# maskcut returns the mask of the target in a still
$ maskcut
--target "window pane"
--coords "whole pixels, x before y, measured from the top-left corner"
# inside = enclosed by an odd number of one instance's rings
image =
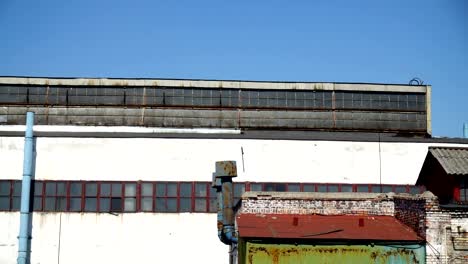
[[[70,198],[70,211],[81,211],[81,198]]]
[[[368,185],[358,185],[357,188],[357,192],[369,192],[369,190]]]
[[[109,212],[111,207],[110,206],[110,200],[112,199],[108,198],[100,198],[99,205],[99,211],[102,212]],[[110,184],[109,186],[109,191],[110,189]]]
[[[336,185],[328,185],[328,192],[338,192],[338,186]]]
[[[13,197],[12,202],[12,210],[20,210],[21,198],[19,197]]]
[[[196,183],[195,186],[195,196],[198,197],[206,197],[207,195],[207,184],[203,183]]]
[[[89,212],[93,212],[97,211],[97,199],[95,198],[86,198],[85,201],[85,211]]]
[[[152,196],[153,194],[153,184],[151,183],[142,183],[141,186],[141,194],[144,196]]]
[[[111,198],[111,211],[118,212],[122,211],[122,199],[120,198]]]
[[[217,199],[215,198],[211,198],[210,201],[210,205],[209,212],[217,212],[218,205],[217,204]],[[240,199],[237,199],[237,201],[233,201],[236,203],[233,205],[237,204],[238,200]]]
[[[128,212],[132,212],[136,211],[136,198],[125,198],[124,206],[124,210]]]
[[[259,183],[253,183],[251,184],[250,185],[250,190],[253,191],[262,191],[262,185]]]
[[[153,203],[153,199],[151,198],[142,198],[141,203],[141,210],[144,211],[152,211],[153,209],[152,210]]]
[[[381,190],[380,186],[376,185],[373,185],[371,188],[371,192],[376,193],[380,193],[381,191]]]
[[[275,191],[280,192],[285,192],[286,190],[286,184],[282,183],[277,183],[273,186],[275,186],[274,189]]]
[[[62,182],[58,182],[60,183],[57,183],[57,196],[66,196],[66,183]]]
[[[42,188],[43,186],[42,182],[39,182],[35,181],[34,186],[34,195],[38,196],[42,195]]]
[[[55,209],[55,198],[53,197],[48,197],[50,198],[45,198],[44,210],[47,211],[54,211]]]
[[[136,196],[136,184],[127,184],[129,183],[125,184],[125,196],[128,197],[132,197]]]
[[[54,182],[46,182],[45,185],[46,185],[45,194],[48,196],[55,196],[56,194],[56,183]]]
[[[318,192],[327,192],[327,186],[325,185],[318,185]]]
[[[0,195],[6,195],[6,196],[10,194],[10,182],[8,181],[0,181]]]
[[[183,197],[191,197],[192,195],[192,184],[190,183],[181,183],[180,186],[180,196]]]
[[[217,196],[216,191],[213,187],[212,189],[210,184],[208,187],[209,197],[214,198],[218,197]],[[242,185],[244,185],[243,183]],[[235,189],[235,186],[234,187]]]
[[[341,188],[341,192],[351,192],[353,191],[352,186],[353,185],[342,185]]]
[[[166,195],[166,184],[162,183],[157,183],[156,186],[156,196],[159,197],[165,197]]]
[[[300,185],[298,184],[288,184],[288,192],[299,192],[300,190]]]
[[[175,183],[168,183],[167,186],[167,196],[172,197],[176,197],[177,195],[177,184]]]
[[[111,184],[107,183],[101,183],[100,188],[100,196],[104,196],[107,197],[111,196]]]
[[[304,192],[315,192],[315,185],[311,184],[304,184],[303,189]]]
[[[10,201],[9,197],[1,196],[0,199],[0,210],[1,210],[5,211],[10,209]]]
[[[419,186],[411,186],[410,189],[410,193],[413,194],[418,194],[420,193],[420,189]]]
[[[382,186],[383,192],[386,193],[394,191],[393,190],[392,186],[384,186],[386,185]]]
[[[189,198],[181,198],[180,201],[180,211],[183,212],[191,212],[191,199]]]
[[[406,193],[406,187],[404,186],[395,186],[395,192],[398,193]]]
[[[197,198],[195,201],[195,211],[198,212],[205,212],[206,210],[206,199],[201,198]]]
[[[164,198],[157,198],[156,201],[156,211],[161,212],[163,212],[167,211],[166,208],[166,199]]]
[[[41,211],[42,209],[42,201],[41,197],[36,197],[38,196],[34,197],[33,204],[33,210],[36,211]]]
[[[76,182],[70,184],[70,195],[73,196],[81,196],[82,192],[81,191],[82,186],[81,185],[83,184]]]
[[[234,183],[234,194],[233,192],[234,197],[241,197],[242,195],[245,191],[245,185],[242,183]],[[211,191],[211,192],[216,194],[216,192],[213,188]],[[213,197],[215,197],[214,195]]]
[[[56,201],[56,211],[62,212],[66,211],[66,198],[62,197],[63,198],[57,198]]]
[[[175,198],[171,198],[167,199],[167,211],[172,212],[176,212],[177,210],[177,202]]]
[[[265,183],[264,186],[264,190],[268,192],[271,191],[275,191],[275,184],[271,183]]]
[[[87,183],[86,186],[86,191],[85,195],[88,196],[97,196],[97,183]]]
[[[22,185],[21,181],[15,181],[13,184],[13,195],[16,196],[21,196],[21,193]]]
[[[113,183],[112,186],[112,197],[121,197],[122,193],[122,185],[118,183]]]

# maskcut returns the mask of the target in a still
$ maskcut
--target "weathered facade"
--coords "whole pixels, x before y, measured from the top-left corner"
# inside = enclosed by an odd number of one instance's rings
[[[0,263],[15,264],[17,251],[24,136],[24,118],[27,111],[35,112],[34,140],[36,153],[32,208],[33,212],[31,263],[143,263],[149,261],[160,263],[186,263],[190,262],[227,263],[228,248],[211,235],[216,221],[216,197],[209,185],[213,162],[219,160],[236,160],[239,168],[237,179],[233,186],[237,199],[246,191],[319,192],[398,192],[421,193],[425,188],[414,186],[429,146],[461,147],[468,145],[468,140],[431,138],[430,86],[374,84],[226,81],[147,79],[112,79],[0,77],[0,235]]]
[[[324,261],[351,260],[356,258],[362,263],[466,263],[466,234],[467,214],[441,208],[436,197],[429,192],[419,195],[396,194],[392,193],[382,194],[369,194],[357,193],[353,194],[333,193],[324,194],[300,193],[249,192],[244,194],[236,215],[237,225],[239,232],[239,263],[265,263],[264,259],[276,259],[276,263],[302,263],[296,260],[320,259]],[[397,225],[379,224],[381,230],[365,229],[373,221],[384,216],[395,219],[406,227],[399,229]],[[324,220],[313,219],[304,224],[310,227],[294,231],[294,226],[299,227],[298,222],[304,221],[302,216],[320,216]],[[255,231],[250,229],[253,225],[264,222],[266,218],[275,219],[263,224],[270,232]],[[371,245],[390,246],[404,251],[388,252],[380,248],[372,249]],[[421,240],[407,237],[405,228],[411,229]],[[283,231],[275,229],[275,222],[281,219],[287,223],[281,227]],[[357,255],[348,253],[352,250],[352,244],[362,249]],[[278,232],[286,233],[286,239],[278,239]],[[348,224],[339,218],[344,216],[354,223]],[[312,228],[313,237],[308,237],[306,233]],[[243,218],[258,218],[257,220],[243,221]],[[330,249],[322,249],[323,244]],[[251,261],[257,259],[263,260],[259,262]],[[331,247],[336,250],[330,253]],[[276,215],[286,216],[276,218]],[[270,245],[265,248],[263,244]],[[348,250],[341,252],[343,248]]]

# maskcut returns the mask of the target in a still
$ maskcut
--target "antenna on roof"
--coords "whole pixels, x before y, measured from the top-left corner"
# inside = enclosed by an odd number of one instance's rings
[[[416,77],[414,78],[409,81],[409,85],[423,85],[424,83],[424,81],[419,78]]]

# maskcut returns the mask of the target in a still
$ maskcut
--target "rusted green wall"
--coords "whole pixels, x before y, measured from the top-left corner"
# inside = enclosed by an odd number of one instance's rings
[[[240,254],[240,264],[289,264],[312,263],[357,263],[362,264],[367,263],[371,264],[378,263],[390,263],[394,264],[407,263],[425,263],[425,247],[417,244],[411,245],[377,245],[373,246],[361,245],[321,245],[267,244],[247,242],[244,246],[239,248],[246,251]]]

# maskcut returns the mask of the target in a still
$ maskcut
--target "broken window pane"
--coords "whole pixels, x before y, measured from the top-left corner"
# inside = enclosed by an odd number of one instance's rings
[[[119,212],[122,211],[122,199],[120,198],[113,198],[115,197],[111,198],[111,211],[115,212]]]

